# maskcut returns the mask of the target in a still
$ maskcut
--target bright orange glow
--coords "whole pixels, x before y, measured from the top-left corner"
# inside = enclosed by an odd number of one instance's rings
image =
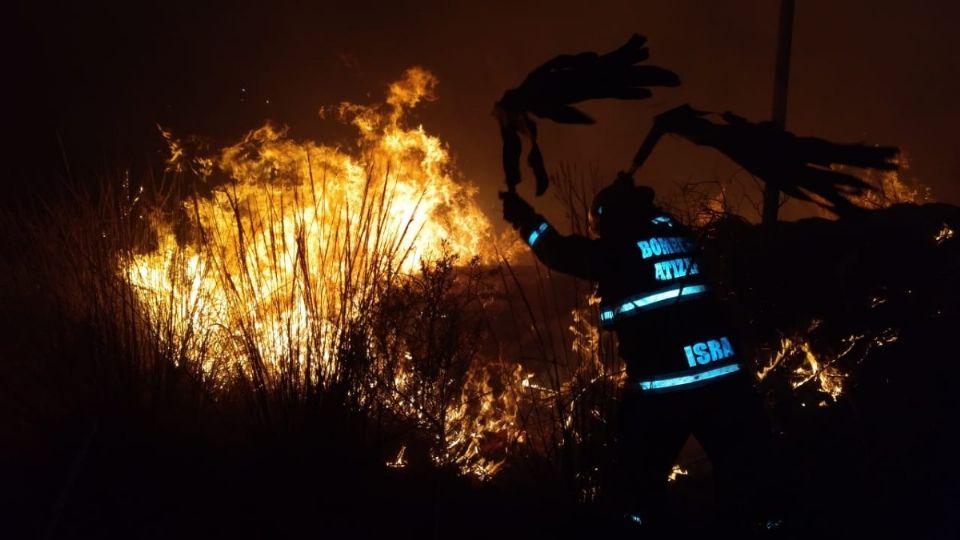
[[[667,482],[672,482],[676,481],[679,476],[686,476],[690,473],[688,470],[683,468],[678,464],[674,464],[667,478]]]
[[[455,179],[447,147],[440,139],[404,121],[409,108],[433,98],[438,79],[423,69],[411,68],[403,79],[390,85],[385,105],[340,104],[339,117],[359,130],[355,151],[291,138],[286,130],[267,125],[248,133],[240,142],[207,156],[191,156],[169,131],[161,131],[170,148],[169,173],[194,173],[211,193],[189,197],[172,216],[158,211],[148,216],[156,238],[154,247],[119,262],[119,272],[136,293],[146,324],[177,361],[202,365],[201,374],[214,389],[239,371],[260,387],[275,391],[329,386],[346,376],[340,355],[350,328],[364,323],[381,295],[420,267],[421,263],[449,252],[493,263],[497,258],[490,223],[475,202],[476,188]],[[519,371],[503,368],[507,390],[495,392],[490,388],[490,368],[470,370],[459,396],[450,397],[433,459],[440,463],[454,463],[465,472],[486,479],[495,473],[505,459],[501,448],[490,458],[480,444],[497,438],[514,441],[522,437],[516,424],[517,398],[522,377]],[[401,392],[417,385],[401,358],[382,358],[372,344],[362,353],[398,367],[391,391]],[[396,413],[416,421],[421,412],[402,399],[391,400]],[[407,462],[402,449],[390,466],[401,467]],[[351,390],[362,402],[370,388]]]
[[[822,322],[814,319],[805,333],[781,338],[778,349],[774,351],[766,365],[755,374],[762,381],[776,369],[788,370],[787,378],[792,388],[796,389],[808,384],[816,384],[817,389],[835,401],[842,395],[848,374],[841,370],[839,363],[850,357],[855,359],[854,363],[860,363],[869,355],[872,350],[881,348],[898,341],[899,333],[891,327],[874,334],[853,334],[842,339],[839,344],[824,348],[831,351],[830,354],[818,352],[811,342],[811,338]],[[882,304],[886,299],[874,298],[872,302],[874,306]],[[825,407],[829,402],[823,401],[818,404]]]
[[[814,380],[819,387],[819,391],[828,394],[835,402],[843,390],[843,382],[847,375],[841,371],[835,364],[836,358],[826,359],[818,357],[813,350],[807,337],[798,335],[793,337],[782,337],[779,349],[774,354],[767,366],[762,368],[757,374],[758,379],[762,380],[776,368],[782,365],[791,370],[788,378],[792,387],[797,388]]]

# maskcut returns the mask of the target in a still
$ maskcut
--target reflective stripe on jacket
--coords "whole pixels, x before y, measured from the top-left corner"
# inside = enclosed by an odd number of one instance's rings
[[[667,214],[660,214],[647,219],[648,223],[633,237],[591,239],[576,235],[562,235],[539,215],[520,226],[521,233],[540,261],[554,270],[598,283],[601,327],[617,332],[620,356],[626,361],[630,382],[647,391],[669,391],[690,388],[729,376],[739,370],[739,358],[720,305],[713,296],[703,275],[695,244],[688,238],[685,230]]]

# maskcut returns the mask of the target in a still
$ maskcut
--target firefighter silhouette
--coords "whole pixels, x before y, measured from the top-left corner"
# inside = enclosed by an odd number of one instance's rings
[[[896,170],[897,148],[860,144],[840,144],[813,137],[799,137],[769,122],[755,123],[731,112],[715,115],[684,104],[657,115],[630,168],[597,194],[590,210],[593,238],[561,234],[515,192],[521,180],[520,162],[524,138],[530,144],[526,160],[535,178],[538,197],[549,188],[549,179],[538,143],[537,117],[563,124],[592,124],[595,120],[572,105],[594,99],[640,100],[651,96],[650,88],[679,86],[680,78],[670,70],[645,64],[649,54],[644,36],[634,35],[622,47],[602,55],[591,52],[559,56],[531,71],[520,85],[505,92],[494,108],[502,140],[502,163],[508,190],[500,193],[505,219],[517,229],[541,262],[554,270],[598,283],[601,326],[617,334],[619,353],[627,365],[628,380],[621,403],[620,463],[629,500],[624,512],[634,523],[656,522],[668,473],[686,439],[693,434],[709,455],[723,490],[727,512],[736,519],[763,518],[762,526],[776,526],[773,463],[769,458],[769,430],[764,408],[744,368],[744,354],[710,285],[689,231],[672,216],[655,206],[652,188],[635,185],[633,178],[662,137],[669,134],[720,151],[748,172],[790,196],[815,203],[840,216],[863,212],[851,199],[873,188],[850,172],[850,168]]]
[[[670,215],[653,205],[654,190],[636,185],[624,173],[595,197],[591,210],[591,228],[597,238],[561,234],[514,191],[501,192],[504,218],[515,227],[540,261],[551,269],[597,283],[601,327],[616,332],[619,352],[626,364],[628,379],[623,393],[620,418],[619,459],[624,491],[629,498],[624,511],[635,521],[655,520],[660,513],[668,475],[685,441],[692,433],[710,456],[732,512],[745,517],[756,504],[750,495],[757,492],[769,433],[764,408],[742,366],[742,354],[705,277],[698,253],[689,231]]]

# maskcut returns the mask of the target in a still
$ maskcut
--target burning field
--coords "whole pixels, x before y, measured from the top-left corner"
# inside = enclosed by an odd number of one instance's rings
[[[419,126],[407,126],[406,113],[421,101],[434,99],[435,76],[414,67],[389,87],[385,102],[369,106],[344,103],[329,113],[357,129],[355,147],[341,148],[289,138],[285,130],[266,125],[249,133],[237,144],[206,153],[191,153],[173,133],[161,131],[170,148],[166,171],[173,182],[162,203],[142,188],[127,187],[119,218],[143,233],[116,253],[116,274],[132,311],[129,323],[175,367],[187,370],[215,401],[240,383],[257,396],[260,420],[271,423],[293,402],[301,405],[337,392],[344,405],[408,425],[429,439],[429,459],[436,465],[455,465],[465,474],[489,479],[503,463],[503,448],[493,457],[479,450],[484,440],[498,438],[501,448],[523,438],[516,421],[522,371],[518,365],[499,363],[491,350],[481,351],[482,318],[491,301],[474,274],[516,251],[513,246],[494,237],[490,222],[474,203],[475,187],[455,180],[446,146]],[[405,462],[405,442],[390,463],[397,468]],[[490,379],[505,379],[494,392]]]
[[[160,129],[170,149],[164,173],[156,178],[108,178],[93,192],[77,189],[60,201],[45,202],[41,210],[5,215],[4,250],[23,257],[5,262],[7,330],[4,393],[17,410],[11,439],[24,448],[53,448],[50,455],[30,455],[20,476],[30,527],[66,536],[194,532],[277,532],[289,537],[306,530],[483,536],[522,515],[516,535],[571,525],[593,531],[589,508],[601,504],[614,467],[610,450],[623,368],[610,337],[597,331],[597,302],[591,286],[528,264],[514,235],[501,237],[475,201],[476,189],[457,174],[445,143],[408,119],[411,108],[436,98],[436,77],[416,67],[388,87],[383,104],[343,103],[324,112],[356,129],[355,144],[340,146],[296,139],[285,129],[266,124],[222,149],[199,138]],[[874,210],[853,220],[810,219],[781,224],[771,245],[756,226],[717,208],[716,198],[681,209],[697,227],[708,259],[754,354],[752,370],[768,400],[801,498],[790,507],[814,530],[858,530],[869,508],[891,509],[906,502],[899,490],[913,490],[911,513],[946,497],[947,484],[931,479],[948,462],[939,445],[956,405],[947,383],[955,373],[951,340],[956,321],[960,210],[950,205],[923,204],[913,192],[907,200],[870,202]],[[689,503],[701,459],[691,454],[670,473],[675,499]],[[575,231],[587,221],[574,201],[579,179],[556,178]],[[480,506],[493,517],[487,525],[466,509]]]

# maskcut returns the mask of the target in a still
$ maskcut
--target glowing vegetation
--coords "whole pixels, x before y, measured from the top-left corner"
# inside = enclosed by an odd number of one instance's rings
[[[494,394],[489,387],[493,366],[471,368],[478,351],[463,341],[467,328],[450,328],[454,345],[440,351],[397,331],[412,322],[436,323],[429,310],[444,309],[457,316],[448,293],[459,286],[448,258],[430,274],[431,264],[453,254],[475,255],[487,263],[495,259],[490,224],[474,202],[475,188],[454,179],[446,146],[419,126],[407,126],[405,114],[422,100],[434,99],[435,76],[415,67],[390,86],[385,106],[342,104],[336,114],[359,130],[355,151],[290,138],[285,130],[266,125],[249,133],[239,142],[209,155],[190,155],[172,133],[162,132],[170,147],[169,173],[191,173],[206,193],[191,193],[171,211],[143,210],[155,238],[154,246],[119,258],[118,271],[134,292],[147,328],[162,347],[176,350],[175,361],[195,363],[210,386],[218,389],[238,373],[260,391],[302,397],[344,385],[354,406],[369,407],[377,400],[435,437],[432,458],[439,463],[453,463],[481,478],[492,475],[502,461],[481,456],[479,441],[493,432],[508,440],[517,440],[516,399],[508,390]],[[447,288],[421,303],[409,289],[404,302],[388,306],[403,317],[374,338],[368,330],[386,316],[384,306],[413,282],[432,287],[430,280],[410,282],[423,271]]]
[[[794,390],[810,384],[819,392],[835,402],[843,394],[845,380],[850,376],[841,366],[861,363],[871,351],[895,343],[899,338],[898,332],[891,328],[872,334],[863,333],[849,335],[833,346],[829,342],[820,344],[820,350],[815,350],[811,340],[823,321],[814,320],[804,333],[782,337],[778,347],[772,351],[767,362],[756,374],[757,378],[762,381],[776,369],[787,370],[787,379]],[[879,299],[874,299],[873,308],[884,303]],[[828,402],[820,401],[819,406],[826,406]]]

